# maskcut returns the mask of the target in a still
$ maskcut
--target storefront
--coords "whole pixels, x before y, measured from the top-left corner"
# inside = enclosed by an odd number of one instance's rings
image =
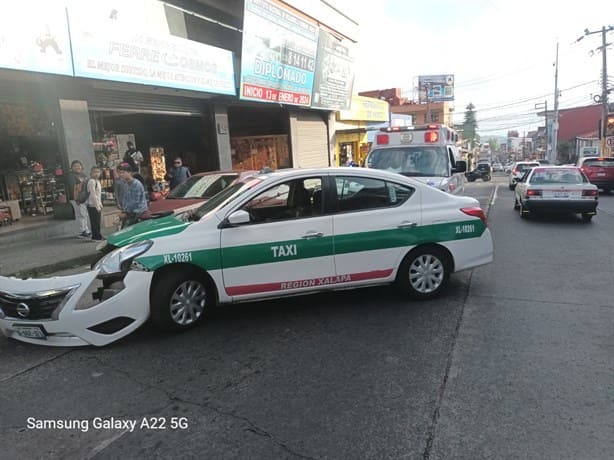
[[[58,117],[46,87],[34,79],[20,78],[20,72],[0,71],[0,207],[9,208],[11,220],[19,220],[22,216],[45,215],[53,211],[53,204],[65,194],[64,178],[66,162],[59,142]]]
[[[368,135],[369,128],[374,124],[381,123],[387,123],[389,120],[389,105],[386,101],[360,96],[352,96],[351,109],[337,112],[335,127],[336,147],[335,166],[356,165],[362,165],[369,151],[370,147]]]
[[[217,169],[220,163],[219,148],[220,137],[215,130],[219,109],[217,105],[236,95],[233,52],[169,34],[166,13],[163,3],[144,1],[148,24],[140,20],[144,8],[124,9],[121,16],[109,15],[104,1],[94,6],[75,3],[65,10],[59,1],[42,6],[41,15],[27,31],[10,26],[31,19],[27,9],[18,7],[0,20],[0,25],[6,33],[0,58],[0,85],[0,203],[9,202],[24,215],[53,213],[53,204],[65,202],[72,194],[64,184],[71,163],[76,160],[82,161],[86,174],[94,164],[103,168],[102,183],[106,197],[113,199],[114,170],[122,160],[129,140],[135,144],[143,158],[140,164],[141,174],[152,183],[163,180],[166,166],[176,156],[181,156],[193,171]],[[135,24],[139,24],[138,32],[133,32]],[[12,220],[18,218],[13,211]]]
[[[82,161],[86,173],[95,164],[103,169],[102,182],[106,198],[112,198],[115,167],[121,162],[130,140],[141,154],[140,171],[150,184],[163,180],[166,167],[178,155],[194,172],[218,169],[248,169],[326,166],[333,164],[335,156],[334,112],[349,108],[353,82],[353,51],[356,23],[327,4],[271,0],[244,0],[242,6],[209,5],[212,9],[200,7],[208,2],[196,2],[193,7],[212,18],[192,13],[179,6],[151,0],[138,0],[122,3],[120,11],[115,2],[64,2],[60,0],[41,3],[34,18],[26,5],[17,5],[0,19],[4,35],[0,63],[0,199],[20,202],[19,209],[25,213],[51,214],[54,202],[62,202],[72,194],[62,185],[74,160]],[[27,30],[18,25],[29,23]]]

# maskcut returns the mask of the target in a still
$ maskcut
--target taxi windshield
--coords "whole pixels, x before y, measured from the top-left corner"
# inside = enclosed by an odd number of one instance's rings
[[[445,146],[407,146],[407,147],[376,149],[371,152],[367,159],[367,166],[371,168],[386,170],[399,173],[406,176],[421,176],[425,177],[442,176],[449,176],[448,159],[448,155]]]
[[[192,215],[192,219],[197,221],[212,211],[224,205],[252,188],[263,181],[261,179],[255,178],[245,183],[241,182],[236,183],[229,186],[211,198],[198,208]]]
[[[237,178],[239,174],[235,173],[233,174],[212,174],[192,176],[186,181],[174,188],[169,194],[167,199],[210,198],[225,188]]]

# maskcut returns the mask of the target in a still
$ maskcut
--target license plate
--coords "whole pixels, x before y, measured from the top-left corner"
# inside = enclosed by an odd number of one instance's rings
[[[24,325],[17,325],[15,324],[11,327],[21,336],[27,338],[39,339],[46,340],[47,338],[46,334],[42,327],[38,325],[34,326]]]
[[[607,174],[604,172],[599,172],[601,173],[596,173],[596,176],[601,177],[605,176]]]
[[[569,196],[570,195],[566,192],[554,192],[554,197],[557,198],[568,198]]]

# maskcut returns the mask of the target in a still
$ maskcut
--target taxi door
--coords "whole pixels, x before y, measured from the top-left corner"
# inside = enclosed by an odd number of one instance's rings
[[[337,276],[346,283],[363,282],[371,280],[375,283],[393,279],[403,257],[420,239],[421,211],[419,191],[409,186],[377,179],[347,175],[335,177],[337,197],[333,222],[335,234],[335,261]]]
[[[333,249],[332,215],[323,215],[322,177],[307,177],[276,184],[247,202],[240,208],[250,214],[250,222],[243,225],[221,229],[221,261],[225,292],[237,300],[294,293],[318,289],[335,276]]]

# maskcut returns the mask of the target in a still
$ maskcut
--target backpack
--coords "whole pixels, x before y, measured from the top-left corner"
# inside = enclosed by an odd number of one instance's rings
[[[82,204],[86,203],[89,197],[89,191],[88,191],[86,183],[82,182],[81,185],[80,189],[75,199],[76,203],[81,204]]]

